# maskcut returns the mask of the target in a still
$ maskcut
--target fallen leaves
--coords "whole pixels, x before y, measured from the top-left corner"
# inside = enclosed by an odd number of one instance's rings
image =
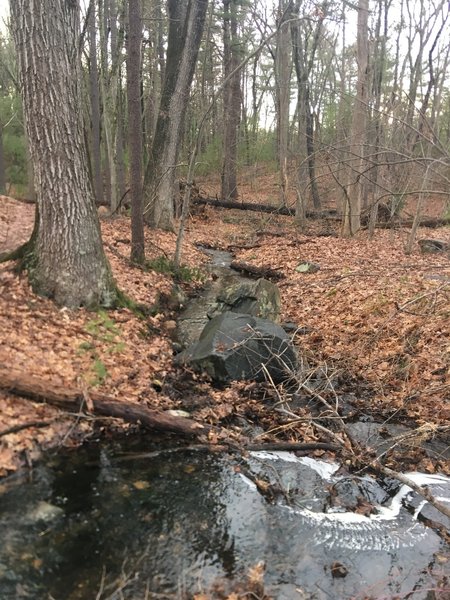
[[[371,396],[364,410],[388,416],[397,410],[421,423],[441,423],[449,418],[450,374],[450,286],[444,284],[450,276],[450,263],[444,255],[403,254],[403,232],[378,231],[371,241],[363,232],[358,239],[306,236],[296,230],[291,219],[272,215],[268,218],[239,211],[215,211],[207,206],[202,216],[189,222],[182,260],[193,268],[208,260],[194,245],[199,242],[210,243],[212,230],[216,247],[234,247],[237,261],[280,269],[286,277],[279,285],[283,304],[282,320],[291,321],[303,328],[295,340],[310,361],[338,368],[342,375],[370,386]],[[279,434],[290,434],[289,428],[279,428],[266,404],[253,396],[252,385],[238,383],[219,391],[202,382],[199,388],[210,400],[187,406],[182,398],[165,396],[165,380],[173,372],[171,336],[174,315],[163,307],[144,322],[127,309],[109,311],[104,319],[83,310],[58,309],[51,301],[32,294],[26,276],[16,276],[10,263],[0,264],[0,329],[1,333],[0,362],[65,386],[84,384],[86,402],[89,406],[89,388],[94,383],[104,393],[164,410],[186,408],[193,418],[211,423],[227,422],[234,414],[253,415],[257,423]],[[57,410],[0,394],[0,429],[38,419],[53,421],[51,427],[10,434],[0,441],[0,475],[14,470],[38,450],[58,443],[73,444],[95,426],[91,421],[64,419]],[[119,285],[137,302],[155,306],[159,297],[170,297],[173,281],[167,274],[139,269],[129,263],[129,219],[124,217],[101,222],[106,251]],[[27,240],[33,224],[33,207],[0,197],[0,251]],[[146,248],[148,259],[174,255],[175,234],[148,230]],[[306,275],[296,271],[296,267],[307,259],[321,268]],[[295,435],[308,437],[310,433],[306,423],[299,423]],[[432,233],[443,239],[450,239],[449,229],[438,229]],[[258,250],[248,246],[257,243]]]

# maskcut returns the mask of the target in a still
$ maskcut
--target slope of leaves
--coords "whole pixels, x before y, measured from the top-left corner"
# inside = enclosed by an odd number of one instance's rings
[[[295,339],[312,364],[325,364],[339,372],[342,381],[351,383],[363,410],[384,419],[399,415],[419,423],[443,423],[449,417],[450,379],[450,265],[448,255],[421,255],[417,246],[410,257],[403,252],[406,231],[378,231],[372,241],[364,233],[351,240],[316,235],[333,232],[328,223],[313,222],[307,235],[298,232],[289,218],[239,211],[217,210],[206,207],[190,219],[182,261],[191,267],[201,267],[207,258],[195,246],[198,242],[232,250],[238,260],[279,269],[285,277],[280,284],[283,303],[282,320],[295,322],[303,331]],[[0,328],[1,334],[0,363],[53,382],[88,389],[93,386],[119,399],[161,409],[184,408],[195,418],[217,424],[233,415],[253,414],[264,428],[278,427],[272,413],[254,390],[254,385],[237,383],[224,390],[215,390],[201,377],[173,372],[169,322],[173,324],[174,309],[165,302],[174,284],[170,274],[141,269],[129,263],[129,218],[125,217],[101,222],[105,248],[119,286],[135,301],[155,308],[144,320],[126,309],[100,313],[59,309],[50,301],[32,294],[25,275],[17,276],[11,263],[0,264]],[[0,437],[0,476],[36,457],[40,449],[62,444],[75,444],[94,431],[106,427],[106,420],[67,416],[48,406],[31,403],[0,392],[0,432],[19,424],[41,421],[46,426],[28,428]],[[26,240],[33,225],[33,207],[3,197],[0,201],[0,252]],[[175,246],[175,236],[169,233],[146,231],[147,258],[172,257]],[[419,231],[419,236],[450,240],[449,229]],[[316,273],[298,273],[295,268],[305,260],[321,265]],[[296,436],[308,440],[308,425],[300,425]]]

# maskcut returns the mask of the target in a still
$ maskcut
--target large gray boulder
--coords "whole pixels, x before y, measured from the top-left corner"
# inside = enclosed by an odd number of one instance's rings
[[[297,370],[298,363],[296,351],[289,337],[283,329],[275,323],[246,314],[241,314],[233,312],[225,312],[215,317],[204,327],[198,342],[182,353],[178,361],[191,365],[195,369],[207,372],[214,381],[224,383],[234,380],[252,380],[263,381],[266,377],[265,368],[275,383],[288,379],[290,372]]]

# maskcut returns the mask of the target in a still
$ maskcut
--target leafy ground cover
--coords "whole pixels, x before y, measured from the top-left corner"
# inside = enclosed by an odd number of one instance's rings
[[[356,239],[342,239],[334,235],[336,223],[315,220],[300,234],[289,217],[206,208],[195,212],[190,221],[183,256],[188,281],[181,283],[188,295],[202,285],[202,268],[208,258],[195,247],[198,242],[233,251],[237,260],[278,269],[284,277],[279,284],[283,303],[282,321],[292,321],[300,327],[295,339],[311,370],[326,372],[333,385],[351,395],[359,411],[380,422],[397,422],[420,427],[432,436],[433,428],[446,426],[450,415],[450,262],[448,254],[421,254],[417,244],[410,256],[403,253],[408,230],[378,230],[372,240],[364,230]],[[25,275],[16,274],[13,262],[0,264],[0,368],[40,377],[51,383],[101,391],[121,400],[163,410],[186,409],[194,419],[227,427],[231,435],[239,433],[240,416],[272,432],[264,438],[304,441],[317,440],[317,433],[305,419],[287,428],[272,409],[278,393],[270,387],[238,382],[224,389],[215,389],[205,378],[173,367],[172,339],[177,303],[172,297],[173,278],[167,266],[175,248],[175,234],[146,230],[146,252],[153,269],[143,270],[129,263],[130,224],[127,216],[101,221],[106,251],[119,286],[135,301],[153,308],[145,319],[127,309],[96,313],[60,309],[48,300],[32,294]],[[37,458],[43,449],[75,445],[94,434],[130,427],[118,421],[68,414],[48,405],[35,403],[0,391],[0,477]],[[0,253],[14,248],[29,237],[33,223],[33,206],[0,196]],[[450,228],[420,229],[417,236],[450,241]],[[415,465],[425,470],[449,470],[444,460],[431,461],[419,454]],[[242,199],[260,201],[268,198],[254,193],[253,184],[243,188]],[[321,268],[313,273],[299,272],[298,265],[311,261]],[[437,203],[430,205],[431,215],[443,209]],[[31,423],[37,424],[18,431],[4,432]]]

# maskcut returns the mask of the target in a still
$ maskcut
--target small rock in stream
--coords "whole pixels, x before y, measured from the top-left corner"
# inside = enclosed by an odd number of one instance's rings
[[[47,522],[53,521],[63,515],[64,513],[63,509],[57,506],[51,504],[45,501],[40,501],[33,510],[30,511],[27,515],[27,520],[34,522],[42,521]]]

